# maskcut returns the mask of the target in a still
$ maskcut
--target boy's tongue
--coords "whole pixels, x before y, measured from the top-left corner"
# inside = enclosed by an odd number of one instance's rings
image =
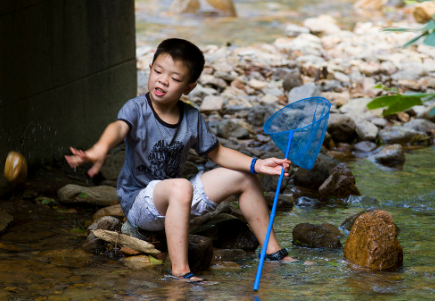
[[[165,95],[165,92],[157,88],[155,88],[155,93],[157,96],[161,96]]]

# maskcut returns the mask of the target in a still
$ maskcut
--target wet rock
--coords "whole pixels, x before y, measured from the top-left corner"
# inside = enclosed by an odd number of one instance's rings
[[[341,243],[337,234],[330,230],[319,225],[315,225],[307,223],[302,223],[295,226],[292,233],[293,238],[292,242],[294,245],[311,248],[341,249],[342,247]]]
[[[388,269],[399,266],[403,263],[403,251],[397,237],[398,233],[396,227],[390,214],[383,210],[376,210],[376,211],[365,213],[357,218],[346,241],[344,249],[344,257],[351,263],[360,266],[372,269]]]
[[[82,268],[90,264],[92,255],[82,250],[77,250],[65,249],[63,250],[52,250],[43,252],[37,255],[41,261],[42,260],[48,259],[48,262],[58,267],[78,268]]]
[[[121,223],[118,218],[117,218],[110,216],[104,216],[106,217],[102,217],[96,224],[97,224],[96,229],[94,229],[92,230],[100,229],[119,232],[121,229]]]
[[[432,122],[426,119],[420,118],[416,118],[404,124],[403,127],[404,127],[420,132],[425,132],[427,133],[432,131],[430,130],[435,130],[435,123]]]
[[[125,158],[125,151],[118,151],[117,153],[113,154],[109,154],[107,155],[106,160],[103,166],[100,171],[101,174],[105,179],[110,180],[116,181],[118,178],[120,172],[124,164]]]
[[[149,267],[154,266],[157,264],[153,262],[152,262],[147,255],[140,255],[136,256],[132,256],[123,258],[121,260],[126,266],[131,268],[134,269],[140,269]]]
[[[261,184],[263,188],[263,191],[275,191],[277,188],[279,177],[280,176],[263,175],[261,178]],[[288,184],[290,180],[290,177],[284,177],[282,181],[280,192],[281,193],[284,191]]]
[[[231,120],[226,119],[224,120],[218,124],[217,130],[217,134],[221,137],[228,139],[229,137],[233,137],[239,139],[244,139],[249,138],[249,134],[248,130],[247,130]]]
[[[415,144],[421,141],[424,141],[428,139],[428,137],[426,133],[413,130],[405,127],[393,126],[394,127],[380,131],[378,135],[383,144]]]
[[[362,141],[375,141],[377,137],[379,131],[377,126],[370,122],[364,120],[362,121],[356,121],[355,123],[356,127],[355,129],[357,134]]]
[[[329,230],[339,237],[340,238],[344,236],[340,231],[338,227],[332,224],[328,223],[324,223],[320,226],[322,227]]]
[[[289,104],[302,99],[315,96],[321,96],[321,88],[315,84],[313,83],[309,83],[298,87],[295,87],[289,92],[288,97],[288,102]]]
[[[387,164],[385,165],[396,164],[403,164],[405,161],[405,154],[404,154],[402,146],[399,144],[395,144],[393,145],[389,145],[380,147],[380,151],[377,153],[369,157],[369,159],[381,164]]]
[[[209,113],[214,111],[218,111],[218,112],[222,111],[224,103],[224,98],[219,96],[206,96],[203,100],[201,105],[200,108],[200,112],[205,113]]]
[[[338,114],[330,114],[329,117],[327,131],[332,137],[335,142],[345,142],[350,140],[354,138],[355,134],[356,125],[352,118],[346,115]]]
[[[110,206],[118,203],[116,188],[108,186],[85,187],[73,184],[68,184],[59,190],[57,195],[61,203],[68,204],[84,204],[96,206]]]
[[[104,240],[100,239],[97,237],[91,232],[87,237],[86,241],[83,243],[81,248],[85,251],[88,252],[92,252],[95,250],[103,250],[105,247],[106,243]]]
[[[287,210],[293,207],[293,198],[294,197],[281,194],[279,194],[278,197],[277,203],[277,207],[275,208],[283,210],[286,209],[288,209]],[[266,202],[269,208],[272,208],[274,201],[275,197],[275,193],[273,192],[268,192],[266,196],[265,197]]]
[[[322,205],[321,201],[317,199],[311,198],[304,196],[297,198],[295,202],[295,205],[299,207],[309,207],[313,208],[315,207],[319,207]]]
[[[370,207],[379,206],[379,203],[377,199],[366,196],[362,196],[350,195],[346,201],[347,204],[353,207]]]
[[[239,219],[227,219],[223,220],[211,221],[204,225],[193,230],[191,234],[199,235],[209,237],[213,242],[213,246],[217,248],[228,249],[232,249],[255,250],[259,244],[257,240],[245,222]]]
[[[339,161],[329,156],[319,153],[315,163],[312,170],[302,169],[304,168],[299,168],[295,174],[294,179],[294,185],[309,188],[315,190],[317,190],[330,175],[331,175],[333,168],[339,164]]]
[[[95,250],[102,249],[105,245],[105,241],[98,238],[92,233],[93,230],[102,229],[102,230],[117,231],[119,232],[121,229],[121,223],[118,218],[110,216],[103,216],[98,222],[94,223],[88,227],[88,236],[84,244],[82,245],[82,249],[88,252]]]
[[[364,210],[357,213],[345,219],[339,227],[345,230],[350,231],[354,223],[359,216],[368,212],[373,212],[380,209],[377,208],[371,208]]]
[[[355,144],[354,145],[354,149],[361,152],[371,152],[376,149],[377,145],[375,143],[368,141],[362,141]]]
[[[120,218],[124,218],[124,214],[123,212],[120,204],[116,204],[118,205],[115,205],[103,208],[98,210],[93,216],[94,223],[100,219],[105,216],[112,216]]]
[[[203,236],[195,235],[189,235],[188,256],[189,267],[193,270],[191,271],[206,270],[209,268],[213,255],[213,244],[211,239]]]
[[[304,33],[308,33],[311,31],[306,27],[304,27],[293,24],[288,24],[286,27],[285,31],[285,35],[288,37],[296,37]]]
[[[244,250],[240,249],[215,249],[217,250],[213,250],[213,255],[212,260],[215,261],[235,261],[248,259],[248,255]]]
[[[338,198],[346,198],[350,195],[361,195],[358,189],[355,185],[355,178],[352,173],[349,167],[344,163],[340,163],[333,169],[331,174],[319,188],[319,192],[322,198],[327,198],[331,196],[334,196]]]
[[[10,214],[0,211],[0,235],[4,233],[9,225],[13,222],[13,218]]]

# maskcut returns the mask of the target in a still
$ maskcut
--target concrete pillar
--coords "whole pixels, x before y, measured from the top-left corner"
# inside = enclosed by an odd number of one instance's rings
[[[118,111],[127,100],[136,96],[135,23],[134,0],[1,0],[0,5],[0,178],[2,178],[5,159],[8,152],[14,150],[21,152],[27,159],[29,164],[47,164],[69,152],[69,145],[86,149],[94,144],[107,124],[116,119]]]

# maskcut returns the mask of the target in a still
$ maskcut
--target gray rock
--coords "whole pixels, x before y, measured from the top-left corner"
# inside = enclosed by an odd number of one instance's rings
[[[302,223],[297,225],[293,230],[293,238],[292,242],[294,245],[311,248],[341,249],[342,247],[339,237],[334,232],[319,225],[315,225],[307,223]]]
[[[363,152],[371,152],[376,149],[377,145],[375,143],[368,141],[362,141],[355,144],[354,145],[355,150]]]
[[[317,199],[311,198],[304,196],[300,196],[302,197],[297,198],[295,202],[295,205],[299,207],[309,207],[313,208],[315,207],[319,207],[322,205],[321,201]]]
[[[299,168],[295,174],[294,179],[294,185],[297,186],[308,188],[315,190],[317,190],[330,175],[334,167],[335,167],[341,162],[331,157],[321,153],[319,153],[314,166],[312,170],[302,169],[304,168]]]
[[[347,204],[352,207],[368,207],[379,206],[379,202],[377,199],[365,196],[362,196],[350,195],[346,201]]]
[[[430,116],[430,112],[435,109],[435,104],[434,104],[425,108],[422,112],[417,115],[418,118],[421,118],[426,119],[432,122],[435,122],[435,114],[434,116]]]
[[[303,85],[303,81],[300,72],[299,74],[299,70],[296,69],[296,71],[290,73],[284,78],[283,87],[283,88],[285,92],[289,92],[291,90],[296,87],[302,86]]]
[[[339,27],[335,24],[319,18],[308,18],[304,21],[303,25],[308,28],[309,28],[310,32],[314,34],[321,34],[326,35],[339,33],[341,31],[340,27]]]
[[[206,96],[203,100],[203,101],[200,107],[200,112],[207,113],[209,113],[213,111],[221,111],[223,107],[224,103],[224,98],[219,96]]]
[[[188,262],[190,267],[192,271],[196,271],[205,270],[209,269],[210,265],[213,255],[213,244],[210,238],[197,235],[189,235],[188,256]]]
[[[326,80],[328,81],[323,81],[320,86],[322,91],[323,92],[337,90],[335,89],[341,90],[343,86],[342,86],[340,82],[336,80]]]
[[[125,158],[125,151],[119,151],[113,155],[111,154],[107,155],[106,160],[103,166],[100,171],[102,176],[106,179],[116,181],[118,178],[120,172],[124,164]]]
[[[192,99],[197,98],[195,97],[202,99],[207,96],[215,95],[217,94],[217,90],[210,88],[206,88],[200,85],[201,84],[196,84],[198,85],[189,93],[189,98]]]
[[[350,140],[354,138],[355,134],[356,125],[352,118],[346,115],[338,114],[330,114],[329,117],[328,125],[327,129],[328,133],[332,136],[332,139],[336,142],[345,142]]]
[[[353,99],[349,102],[340,107],[339,111],[341,112],[339,113],[345,114],[351,117],[355,120],[362,120],[371,118],[376,117],[375,114],[379,114],[380,116],[382,113],[382,109],[370,110],[367,108],[367,104],[373,100],[370,98],[355,98],[357,99]]]
[[[105,216],[101,218],[97,223],[96,229],[99,229],[113,231],[120,231],[122,226],[121,223],[118,218],[117,218],[110,216]]]
[[[114,205],[118,203],[117,193],[116,188],[108,186],[85,187],[73,184],[68,184],[59,190],[57,194],[60,202],[66,204],[85,204],[104,207]]]
[[[277,205],[277,209],[283,209],[287,210],[293,207],[293,197],[288,195],[280,194],[278,196]],[[265,199],[267,204],[269,208],[272,208],[274,202],[275,196],[275,192],[268,192],[266,196],[265,194]],[[274,190],[276,191],[276,187],[273,188],[275,188]]]
[[[82,244],[81,248],[85,251],[90,252],[102,250],[106,247],[105,246],[106,242],[104,240],[100,239],[94,235],[95,234],[91,232],[87,237],[86,241]]]
[[[0,211],[0,235],[5,232],[7,228],[13,221],[13,217],[9,214],[5,212]]]
[[[356,127],[355,129],[357,134],[362,141],[376,141],[377,136],[379,131],[378,127],[372,123],[364,120],[360,121],[356,121],[355,123]]]
[[[315,96],[321,96],[321,88],[314,83],[309,83],[303,85],[299,87],[296,87],[291,90],[288,95],[288,102],[289,104],[302,99]]]
[[[387,164],[385,165],[396,164],[403,164],[405,161],[405,155],[403,151],[402,146],[399,144],[395,144],[393,145],[389,145],[380,147],[380,151],[374,155],[370,156],[369,159],[381,164]]]
[[[415,131],[424,132],[430,132],[431,130],[435,130],[435,123],[432,122],[426,119],[420,118],[416,118],[404,124],[403,127],[404,127],[415,130]]]
[[[296,37],[304,33],[309,33],[310,31],[308,28],[300,26],[293,24],[288,24],[285,30],[285,35],[288,37]]]
[[[380,131],[378,135],[379,139],[381,140],[383,144],[406,144],[410,143],[413,144],[428,139],[428,136],[423,132],[416,131],[412,129],[404,127],[393,126],[391,128]]]
[[[249,138],[249,131],[239,125],[231,120],[227,119],[225,119],[218,124],[217,128],[217,132],[218,136],[225,138],[233,137],[239,139],[244,139]]]
[[[383,128],[386,126],[387,126],[388,122],[385,118],[373,118],[371,121],[371,123],[378,127]]]
[[[261,179],[261,183],[264,191],[275,191],[277,187],[279,178],[279,176],[263,175]],[[287,186],[290,179],[290,177],[284,177],[282,181],[280,192],[281,193],[284,191]]]
[[[332,196],[341,199],[349,197],[349,195],[361,195],[358,189],[355,185],[355,178],[352,173],[349,167],[344,163],[340,163],[332,170],[331,174],[319,188],[319,192],[321,197],[325,199]]]

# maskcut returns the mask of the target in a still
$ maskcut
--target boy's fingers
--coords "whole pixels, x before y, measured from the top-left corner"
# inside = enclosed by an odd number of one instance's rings
[[[88,175],[91,177],[93,177],[98,173],[102,166],[103,165],[102,162],[98,161],[96,161],[91,168],[91,169],[88,170]]]

